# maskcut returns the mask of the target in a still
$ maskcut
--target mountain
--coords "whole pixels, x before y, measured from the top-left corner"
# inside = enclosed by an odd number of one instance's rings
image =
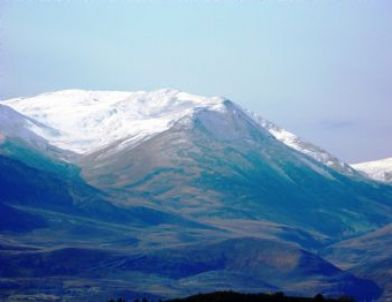
[[[367,280],[367,274],[359,276],[341,267],[337,258],[322,255],[326,248],[353,238],[358,238],[392,223],[392,186],[369,179],[328,153],[264,119],[243,109],[232,101],[219,97],[202,97],[168,89],[149,92],[119,92],[68,90],[3,101],[0,110],[0,206],[4,207],[7,220],[21,223],[1,225],[0,250],[0,298],[15,299],[21,294],[40,301],[45,294],[77,301],[104,299],[124,293],[131,298],[143,293],[158,298],[175,297],[219,289],[233,289],[251,292],[281,290],[294,294],[313,296],[319,292],[335,296],[346,294],[363,301],[376,298],[382,294],[378,279]]]
[[[226,101],[220,111],[203,110],[181,120],[169,129],[136,146],[124,147],[119,151],[117,143],[83,157],[79,162],[84,178],[93,185],[115,196],[124,204],[134,204],[140,202],[155,207],[177,212],[201,219],[219,218],[226,219],[264,219],[278,223],[290,224],[327,235],[342,235],[364,231],[388,222],[391,214],[389,202],[391,191],[389,187],[367,183],[364,178],[350,178],[282,144],[230,102]]]
[[[355,164],[352,165],[353,168],[363,173],[374,180],[386,182],[392,182],[392,158],[385,158],[387,159],[380,160],[361,163]]]
[[[116,92],[71,90],[44,94],[36,97],[12,99],[2,102],[30,120],[24,128],[30,135],[27,140],[35,143],[37,137],[59,152],[58,159],[66,159],[81,169],[82,176],[88,183],[114,197],[112,202],[123,205],[146,204],[152,208],[194,216],[204,219],[211,217],[230,218],[266,219],[278,223],[288,223],[327,235],[334,233],[343,235],[367,230],[387,223],[391,213],[389,204],[391,189],[381,185],[369,184],[346,165],[322,150],[303,142],[294,136],[264,120],[246,112],[229,100],[218,97],[200,97],[173,90],[162,90],[151,92]],[[303,213],[295,211],[300,206]],[[25,141],[25,137],[15,133]]]

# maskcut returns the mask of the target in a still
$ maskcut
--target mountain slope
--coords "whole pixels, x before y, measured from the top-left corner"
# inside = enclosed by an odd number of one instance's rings
[[[99,193],[79,180],[63,179],[52,173],[37,169],[31,168],[16,160],[0,155],[0,194],[2,203],[12,205],[39,208],[77,215],[96,217],[109,220],[128,217],[123,211],[116,211],[115,207],[109,203],[103,200]]]
[[[386,182],[392,182],[392,158],[386,158],[386,159],[368,162],[355,164],[352,165],[353,168],[361,172],[362,172],[369,177],[375,180]]]
[[[384,227],[360,236],[337,243],[325,249],[322,254],[328,259],[343,269],[347,269],[359,276],[365,278],[369,278],[375,281],[384,289],[383,298],[386,302],[392,300],[392,262],[390,248],[392,245],[392,223]]]
[[[22,232],[26,232],[31,231],[38,228],[43,228],[48,226],[45,220],[41,217],[37,215],[33,215],[25,212],[25,211],[13,208],[13,207],[3,203],[0,198],[0,232],[15,232],[17,233]]]
[[[259,116],[253,113],[249,112],[249,115],[253,117],[261,126],[269,131],[274,137],[288,146],[304,154],[313,158],[313,159],[322,163],[344,174],[353,176],[358,173],[349,165],[345,163],[326,151],[319,147],[303,140],[294,134]]]
[[[144,207],[120,208],[115,206],[106,200],[109,196],[89,185],[80,177],[78,168],[68,163],[57,161],[28,147],[22,143],[7,138],[0,145],[0,201],[6,208],[14,206],[48,210],[61,213],[91,218],[109,222],[119,222],[126,225],[154,225],[168,222],[184,226],[204,227],[197,223],[172,214]]]

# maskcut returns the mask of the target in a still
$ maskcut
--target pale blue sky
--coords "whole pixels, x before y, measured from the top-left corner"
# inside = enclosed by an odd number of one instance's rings
[[[176,0],[158,1],[94,0],[43,1],[1,0],[0,5],[1,30],[0,77],[0,98],[31,95],[50,90],[74,88],[120,90],[150,90],[168,87],[203,95],[223,95],[330,151],[349,163],[392,156],[392,1],[360,1],[329,0],[321,1],[196,1]]]

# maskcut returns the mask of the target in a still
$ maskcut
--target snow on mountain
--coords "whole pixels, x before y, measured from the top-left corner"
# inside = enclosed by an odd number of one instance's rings
[[[47,126],[58,130],[58,133],[42,133],[39,129],[30,127],[32,131],[48,140],[54,146],[80,154],[91,153],[113,142],[127,138],[131,142],[136,142],[157,133],[162,132],[169,128],[172,124],[201,107],[209,107],[218,111],[222,105],[223,99],[198,97],[173,90],[161,90],[149,92],[85,91],[77,90],[68,90],[43,94],[30,98],[19,98],[7,100],[2,103]]]
[[[42,138],[44,137],[58,134],[56,130],[45,125],[29,117],[22,114],[7,106],[0,104],[0,142],[4,140],[6,136],[9,137],[21,139],[28,143],[35,145],[44,145],[46,141]]]
[[[391,158],[387,158],[385,159],[368,162],[353,164],[352,167],[357,170],[364,173],[371,178],[379,181],[390,182],[392,183],[392,156]]]
[[[347,164],[337,158],[331,154],[319,147],[303,140],[294,134],[257,115],[250,112],[254,119],[258,121],[260,125],[269,131],[274,137],[288,146],[306,155],[311,157],[317,161],[321,162],[334,169],[343,173],[350,175],[356,174],[355,170]]]
[[[135,92],[101,91],[67,90],[42,94],[31,98],[17,98],[4,101],[3,104],[12,108],[40,125],[39,127],[31,123],[26,124],[29,130],[48,141],[53,146],[79,154],[87,154],[92,153],[116,142],[122,142],[118,147],[134,146],[152,136],[168,129],[184,117],[193,115],[197,111],[204,109],[215,111],[223,111],[225,98],[217,97],[203,97],[168,89],[163,89],[151,92],[139,91]],[[278,140],[290,147],[311,157],[341,172],[351,175],[356,173],[351,167],[319,147],[303,141],[295,135],[255,114],[244,110],[237,106],[238,110],[243,111]]]

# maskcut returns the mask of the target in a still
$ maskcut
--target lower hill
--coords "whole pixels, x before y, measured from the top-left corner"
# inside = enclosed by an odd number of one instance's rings
[[[264,240],[252,238],[237,238],[204,245],[195,244],[182,247],[144,251],[138,248],[135,241],[133,251],[101,247],[97,245],[92,248],[49,248],[33,249],[19,248],[5,244],[0,252],[0,282],[1,294],[10,299],[22,292],[32,295],[50,293],[58,298],[75,301],[98,301],[122,294],[128,299],[134,299],[140,293],[145,293],[162,299],[218,290],[230,289],[245,292],[274,292],[282,290],[291,295],[304,295],[313,296],[319,293],[333,297],[344,295],[351,296],[360,301],[369,301],[380,296],[381,290],[373,282],[359,278],[336,267],[316,255],[292,245],[275,240]]]
[[[388,247],[392,246],[392,223],[384,227],[357,237],[339,242],[330,246],[322,253],[324,257],[337,265],[354,273],[355,275],[374,280],[384,289],[382,299],[386,301],[392,301],[392,264],[391,251]]]

